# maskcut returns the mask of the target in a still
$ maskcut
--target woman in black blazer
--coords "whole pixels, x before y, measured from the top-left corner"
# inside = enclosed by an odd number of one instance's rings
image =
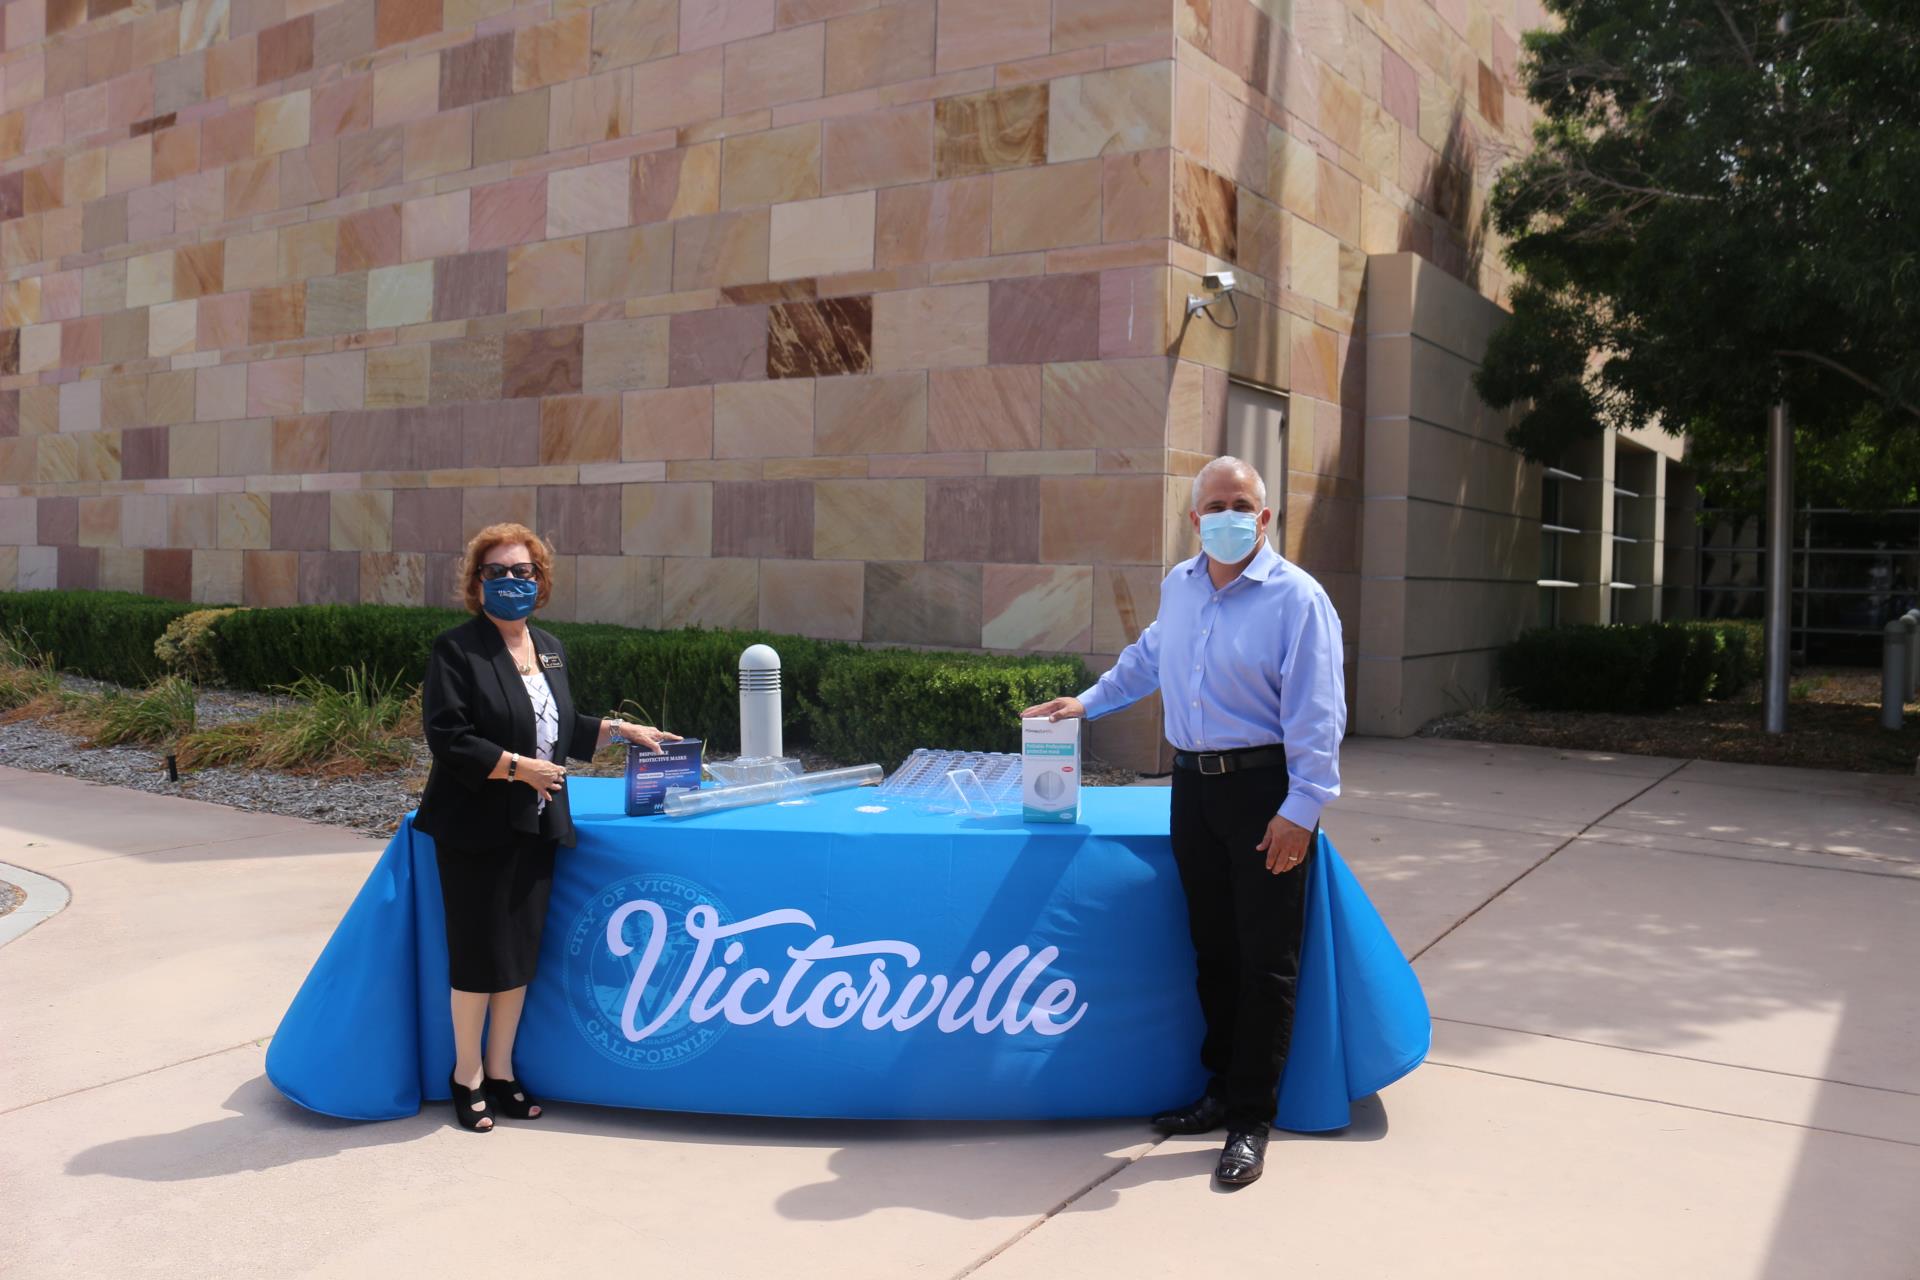
[[[515,1033],[539,951],[557,847],[576,843],[564,786],[566,759],[588,759],[615,737],[654,748],[678,737],[646,726],[576,714],[570,694],[564,650],[554,636],[529,626],[526,619],[550,598],[552,558],[548,545],[521,524],[495,524],[483,530],[467,546],[460,573],[461,597],[476,617],[439,635],[432,649],[423,690],[423,728],[434,761],[413,825],[434,838],[446,920],[456,1064],[450,1086],[457,1118],[468,1130],[490,1131],[495,1110],[511,1118],[533,1118],[541,1109],[517,1080],[512,1061]]]

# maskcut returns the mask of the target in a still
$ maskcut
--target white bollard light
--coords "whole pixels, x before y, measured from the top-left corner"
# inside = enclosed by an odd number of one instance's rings
[[[740,754],[743,760],[776,758],[783,756],[781,669],[781,661],[776,651],[765,644],[755,644],[744,650],[740,658],[739,683],[741,737]]]

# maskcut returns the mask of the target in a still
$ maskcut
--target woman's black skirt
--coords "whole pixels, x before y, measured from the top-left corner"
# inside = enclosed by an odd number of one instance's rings
[[[436,855],[446,920],[450,984],[454,990],[494,993],[527,985],[534,976],[553,878],[556,842],[550,839],[526,838],[501,849],[477,850],[437,844]]]

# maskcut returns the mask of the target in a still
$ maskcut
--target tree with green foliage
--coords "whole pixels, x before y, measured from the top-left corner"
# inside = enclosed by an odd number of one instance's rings
[[[1523,76],[1528,97],[1542,112],[1533,150],[1500,175],[1491,208],[1519,281],[1476,381],[1481,396],[1496,407],[1524,406],[1510,437],[1531,459],[1553,462],[1573,443],[1609,428],[1654,423],[1689,436],[1711,501],[1758,510],[1763,485],[1767,406],[1783,401],[1792,406],[1801,497],[1864,509],[1913,503],[1920,470],[1920,2],[1904,0],[1545,0],[1559,28],[1529,34]]]

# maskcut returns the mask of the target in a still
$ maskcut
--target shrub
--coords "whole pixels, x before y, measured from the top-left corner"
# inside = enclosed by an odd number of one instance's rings
[[[49,657],[60,670],[137,688],[165,673],[154,647],[172,621],[203,606],[118,592],[47,590],[0,593],[0,630],[15,634]]]
[[[214,647],[220,668],[231,687],[264,692],[286,687],[307,676],[340,690],[348,689],[354,672],[375,682],[416,684],[422,680],[433,638],[469,615],[449,609],[367,604],[298,606],[235,611],[213,621]]]
[[[1612,711],[1642,709],[1655,647],[1649,630],[1638,626],[1588,626],[1528,630],[1500,651],[1499,672],[1502,682],[1532,707],[1553,710]]]
[[[1732,695],[1759,674],[1759,627],[1743,622],[1698,621],[1690,622],[1574,626],[1527,631],[1501,651],[1498,664],[1502,683],[1528,705],[1541,709],[1611,712],[1656,711]]]
[[[80,730],[92,746],[111,746],[129,743],[160,745],[174,742],[194,729],[197,695],[195,685],[180,677],[168,675],[144,690],[112,690],[79,696],[66,714],[69,723]]]
[[[239,611],[233,608],[198,610],[180,615],[170,622],[154,648],[155,656],[169,672],[200,684],[219,684],[223,682],[214,627],[219,620]]]
[[[815,744],[822,752],[848,763],[875,761],[891,770],[915,748],[921,746],[994,751],[1019,751],[1018,714],[1027,706],[1065,692],[1076,692],[1091,682],[1084,664],[1078,657],[1006,657],[893,650],[852,650],[829,657],[819,682],[817,702],[810,707]]]

